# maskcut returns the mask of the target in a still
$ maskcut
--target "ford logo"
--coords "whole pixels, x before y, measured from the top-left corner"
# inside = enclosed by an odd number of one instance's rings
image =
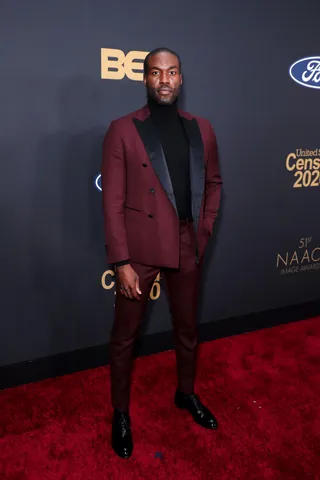
[[[101,174],[98,174],[95,179],[94,182],[96,188],[100,191],[102,191],[101,180]]]
[[[313,88],[320,89],[320,56],[315,57],[309,57],[301,59],[295,62],[289,69],[289,73],[292,79],[299,84],[308,87]]]

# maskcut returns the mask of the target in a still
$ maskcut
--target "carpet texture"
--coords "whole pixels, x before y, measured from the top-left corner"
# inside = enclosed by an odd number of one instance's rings
[[[215,414],[219,423],[219,430],[208,431],[195,424],[187,412],[176,409],[173,403],[176,380],[174,351],[138,358],[135,363],[130,410],[135,448],[130,460],[119,459],[111,450],[110,441],[112,411],[110,404],[109,367],[104,367],[6,390],[0,393],[0,480],[92,480],[113,479],[118,480],[159,479],[194,480],[215,479],[219,480],[280,479],[318,480],[320,475],[320,317],[205,343],[199,346],[199,363],[196,390],[202,400]]]

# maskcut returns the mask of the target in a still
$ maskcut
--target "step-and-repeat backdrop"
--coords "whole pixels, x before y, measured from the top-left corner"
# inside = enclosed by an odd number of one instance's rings
[[[236,0],[208,1],[177,0],[165,5],[145,0],[141,2],[72,0],[51,2],[11,0],[2,4],[0,21],[1,83],[0,95],[1,215],[2,299],[0,333],[0,366],[108,342],[113,316],[115,274],[105,258],[100,177],[102,139],[110,121],[143,106],[145,102],[145,90],[142,80],[142,62],[147,52],[161,45],[176,50],[182,58],[184,80],[181,108],[210,119],[217,135],[222,176],[224,184],[220,215],[207,254],[207,264],[204,272],[200,321],[206,322],[319,299],[320,257],[320,146],[319,123],[320,101],[320,48],[318,31],[320,8],[316,2],[295,0],[285,5],[276,1],[240,2]],[[171,324],[161,278],[157,278],[152,290],[144,330],[144,334],[170,330]]]

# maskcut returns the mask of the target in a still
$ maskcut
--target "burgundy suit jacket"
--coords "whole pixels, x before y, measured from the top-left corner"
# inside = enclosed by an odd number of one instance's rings
[[[104,138],[101,174],[106,245],[109,263],[114,263],[130,258],[131,262],[153,266],[179,268],[179,219],[172,185],[163,150],[151,120],[149,108],[145,107],[112,122]],[[178,110],[188,137],[190,150],[190,171],[192,202],[192,211],[197,241],[199,259],[203,256],[207,242],[217,216],[220,200],[221,180],[219,170],[215,134],[208,120]]]

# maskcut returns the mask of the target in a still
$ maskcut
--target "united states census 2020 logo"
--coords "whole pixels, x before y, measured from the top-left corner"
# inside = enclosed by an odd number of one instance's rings
[[[311,88],[320,89],[320,55],[315,57],[309,57],[301,59],[295,62],[290,68],[289,73],[292,79],[299,84]]]
[[[99,174],[95,177],[94,182],[94,184],[97,189],[97,190],[101,192],[102,191],[101,180],[101,174]]]

